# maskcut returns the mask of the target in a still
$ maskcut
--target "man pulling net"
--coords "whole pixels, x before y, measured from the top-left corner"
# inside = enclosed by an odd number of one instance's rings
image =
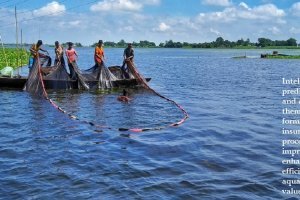
[[[32,67],[35,63],[38,56],[39,57],[41,66],[51,66],[51,58],[47,50],[42,49],[42,44],[43,44],[42,40],[38,40],[37,43],[32,45],[30,49],[30,52],[31,54],[29,63],[31,63],[31,65],[29,65],[30,71]],[[40,52],[45,52],[43,53]],[[47,54],[43,54],[45,53],[46,53]]]
[[[48,83],[51,83],[51,86],[49,86],[53,89],[69,89],[73,88],[73,83],[66,69],[66,65],[65,64],[63,46],[58,43],[60,42],[56,41],[55,44],[55,50],[54,48],[55,56],[54,67],[55,69],[49,73],[46,77],[43,78],[46,80],[52,80]]]
[[[132,44],[130,43],[128,43],[128,45],[126,49],[124,50],[123,57],[124,58],[122,68],[121,66],[122,74],[123,78],[127,79],[130,78],[134,78],[133,74],[132,73],[132,72],[128,66],[128,64],[129,60],[132,64],[133,63],[134,53],[134,49],[133,51]]]
[[[89,87],[87,83],[85,82],[85,78],[86,77],[82,76],[81,72],[78,67],[76,60],[78,57],[78,55],[76,51],[73,47],[73,43],[72,42],[68,42],[68,48],[66,51],[66,55],[70,72],[71,79],[73,80],[77,80],[78,84],[78,88],[89,89]]]
[[[25,82],[24,90],[30,92],[30,93],[42,96],[47,96],[47,93],[45,93],[43,82],[42,73],[42,65],[44,64],[45,60],[44,54],[42,54],[38,51],[48,52],[47,51],[42,49],[41,47],[42,43],[42,40],[38,40],[38,42],[37,43],[32,45],[30,49],[31,55],[30,59],[32,60],[32,65],[28,67],[30,68],[30,69],[28,77],[26,84]]]
[[[85,71],[88,74],[85,74],[85,78],[86,76],[89,80],[93,80],[98,82],[97,87],[99,89],[108,89],[113,87],[113,85],[112,81],[117,80],[117,79],[110,71],[105,65],[104,60],[104,54],[103,41],[101,40],[100,39],[97,45],[96,45],[94,53],[94,57],[95,65],[91,68]]]

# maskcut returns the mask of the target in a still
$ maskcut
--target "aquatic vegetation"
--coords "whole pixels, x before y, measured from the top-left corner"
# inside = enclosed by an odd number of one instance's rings
[[[273,59],[300,59],[300,55],[267,55],[266,58]]]
[[[9,48],[5,48],[3,52],[3,50],[0,50],[0,70],[5,67],[8,66],[12,67],[15,69],[17,68],[28,64],[29,57],[30,53],[24,49]]]

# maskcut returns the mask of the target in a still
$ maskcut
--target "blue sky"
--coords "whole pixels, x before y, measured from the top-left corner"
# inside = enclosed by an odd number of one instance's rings
[[[58,0],[54,1],[44,0],[0,0],[0,32],[3,41],[7,43],[15,41],[14,6],[17,5],[19,27],[23,32],[23,42],[32,43],[39,39],[50,44],[57,40],[64,42],[71,41],[89,45],[101,39],[105,41],[113,41],[117,42],[122,39],[128,42],[144,40],[152,41],[158,44],[167,40],[186,42],[212,42],[219,36],[232,41],[249,38],[252,42],[256,42],[259,37],[266,37],[275,40],[286,40],[293,36],[300,43],[300,1],[292,0],[220,0],[87,0],[83,1],[77,0]]]

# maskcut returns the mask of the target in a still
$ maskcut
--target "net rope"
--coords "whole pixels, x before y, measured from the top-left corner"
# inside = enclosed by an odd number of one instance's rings
[[[76,115],[69,113],[59,106],[50,98],[48,96],[44,82],[40,58],[38,57],[35,61],[31,70],[29,74],[28,79],[24,87],[24,90],[30,93],[38,95],[44,98],[55,108],[61,112],[67,115],[70,119],[77,120],[95,127],[103,129],[103,128],[108,129],[113,129],[113,128],[101,125],[96,124],[93,122],[88,121],[79,119]],[[173,100],[164,96],[157,92],[149,86],[146,80],[139,72],[135,66],[131,61],[126,61],[127,66],[129,71],[133,74],[139,84],[144,88],[152,92],[158,96],[174,104],[177,108],[181,110],[184,115],[182,119],[178,121],[165,126],[146,128],[119,128],[116,130],[122,131],[141,132],[153,130],[160,130],[169,127],[175,127],[180,125],[188,119],[189,115],[183,107]],[[61,74],[66,75],[67,73],[64,65],[60,62],[54,72],[50,73],[49,77],[52,78]],[[101,71],[103,68],[108,70],[103,64],[102,69],[99,69],[99,66],[95,66],[86,71],[91,72],[90,77],[100,73],[101,78]],[[78,77],[78,83],[82,85],[84,89],[89,86],[84,82],[84,78],[81,74],[80,71],[77,71],[79,76]],[[111,81],[113,79],[109,79],[105,84]],[[77,68],[79,70],[77,64],[73,69]],[[82,83],[79,83],[81,77],[82,79]],[[99,77],[95,77],[98,79],[99,81]]]
[[[173,127],[178,126],[185,122],[189,117],[189,116],[186,110],[180,105],[175,101],[162,95],[150,87],[146,80],[137,69],[132,61],[128,60],[126,62],[128,69],[133,75],[136,79],[139,84],[146,89],[149,90],[161,98],[162,98],[174,104],[178,109],[182,111],[183,115],[184,115],[182,119],[167,126],[162,127],[144,128],[119,128],[120,131],[127,131],[140,132],[152,130],[158,130],[163,129],[169,126]]]

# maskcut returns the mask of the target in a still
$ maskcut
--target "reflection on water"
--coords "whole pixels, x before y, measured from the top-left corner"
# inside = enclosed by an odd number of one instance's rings
[[[131,102],[127,104],[117,101],[117,97],[122,91],[113,91],[108,93],[79,91],[48,91],[51,98],[61,107],[82,119],[111,127],[101,132],[88,124],[72,120],[62,113],[55,110],[47,101],[36,98],[25,92],[20,91],[0,90],[1,107],[0,112],[0,193],[2,199],[45,199],[52,197],[59,199],[230,199],[284,199],[281,190],[281,179],[280,136],[280,103],[281,77],[293,74],[298,65],[297,60],[231,59],[232,57],[245,54],[244,50],[195,50],[173,49],[136,49],[136,64],[143,75],[152,78],[150,85],[160,93],[178,102],[189,112],[190,118],[181,126],[157,131],[129,134],[116,131],[117,127],[147,127],[167,125],[181,118],[182,114],[174,105],[145,90],[130,90]],[[80,59],[79,66],[83,69],[89,68],[92,63],[93,48],[78,48]],[[108,56],[107,65],[116,65],[120,60],[122,49],[105,49]],[[246,55],[255,56],[264,53],[259,50],[248,50]]]

